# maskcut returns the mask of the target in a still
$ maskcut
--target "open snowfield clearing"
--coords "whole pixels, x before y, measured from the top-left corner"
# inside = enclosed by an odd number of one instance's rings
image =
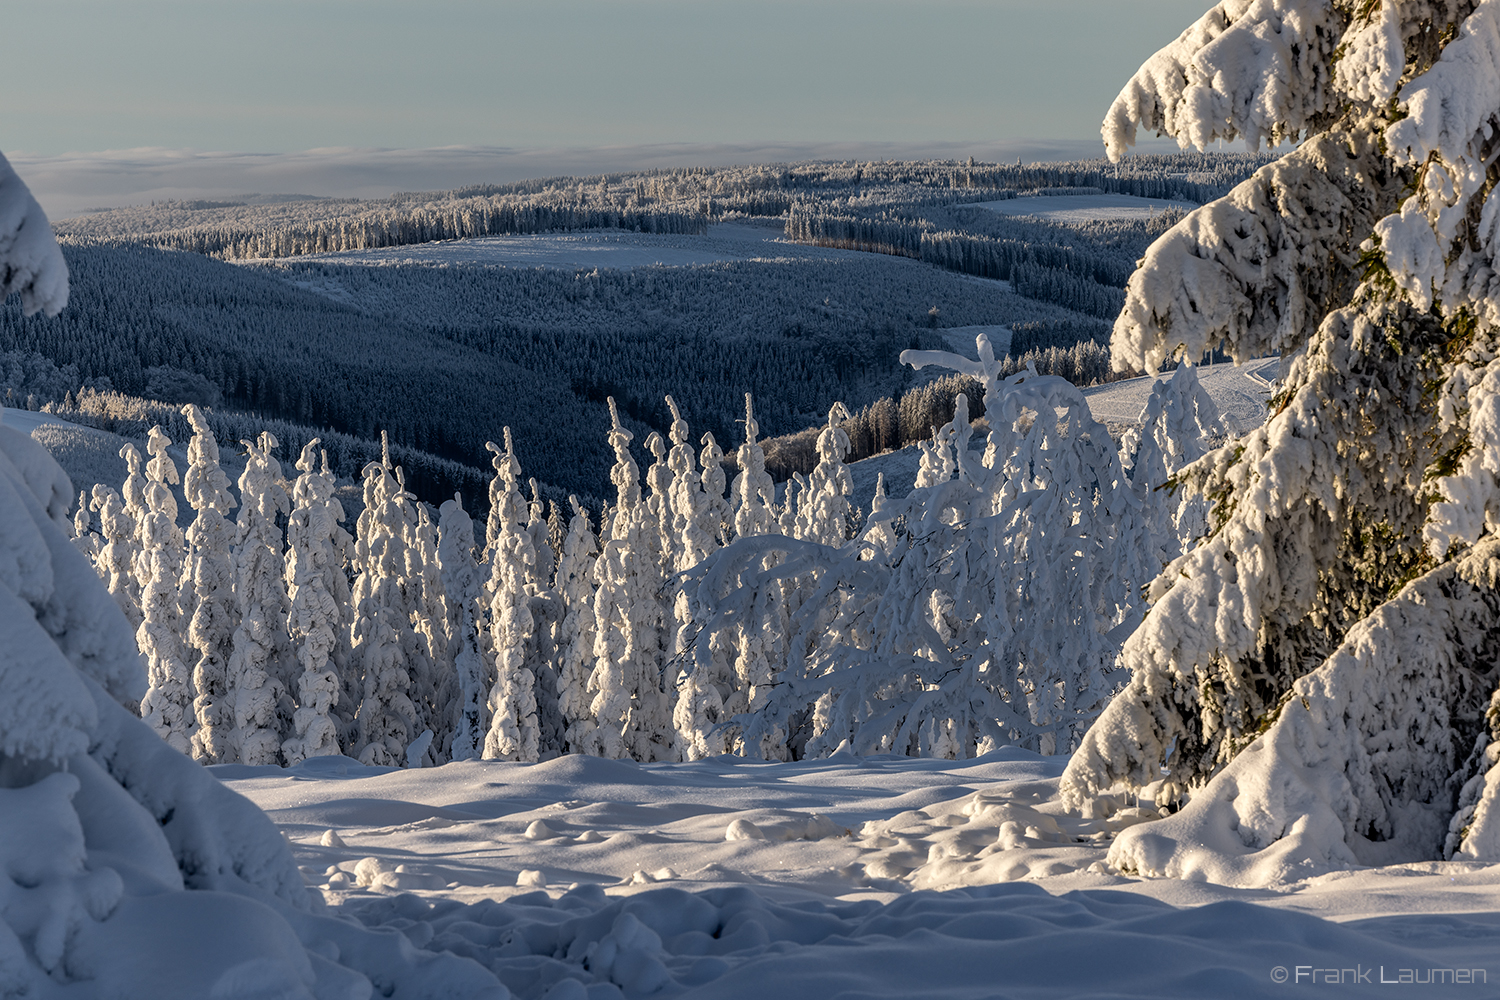
[[[1190,203],[1163,199],[1152,199],[1120,194],[1091,194],[1087,195],[1054,195],[1026,196],[1006,200],[977,203],[971,206],[990,210],[1000,214],[1015,216],[1032,216],[1058,223],[1074,223],[1103,220],[1146,220],[1170,208],[1191,211],[1199,206]]]
[[[451,950],[490,966],[519,997],[945,997],[1282,997],[1287,989],[1276,972],[1326,968],[1375,970],[1343,979],[1339,996],[1393,995],[1379,980],[1430,981],[1429,969],[1470,969],[1443,996],[1493,996],[1500,981],[1500,865],[1431,862],[1343,872],[1317,872],[1272,890],[1120,876],[1103,865],[1110,834],[1155,812],[1131,809],[1109,823],[1070,818],[1057,806],[1055,786],[1066,760],[1007,748],[972,761],[843,756],[784,764],[725,757],[689,764],[644,765],[574,755],[535,765],[469,761],[426,770],[366,768],[347,758],[320,758],[290,769],[219,766],[212,772],[266,810],[287,837],[307,880],[363,923],[397,928],[421,948]]]
[[[612,231],[598,231],[470,238],[365,250],[356,250],[310,255],[298,259],[333,263],[383,265],[431,264],[446,265],[468,264],[575,269],[611,268],[620,269],[659,265],[686,266],[741,260],[823,260],[872,256],[861,252],[803,245],[782,240],[782,227],[737,223],[712,225],[706,235],[665,235]],[[892,263],[910,266],[913,262],[892,256]],[[242,263],[264,263],[254,259]]]

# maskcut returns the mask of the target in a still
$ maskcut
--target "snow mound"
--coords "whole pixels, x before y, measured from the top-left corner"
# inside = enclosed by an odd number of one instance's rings
[[[659,887],[625,898],[609,898],[598,886],[581,886],[554,900],[542,891],[469,905],[404,896],[371,899],[349,908],[361,921],[390,931],[421,947],[449,951],[487,964],[516,997],[573,1000],[656,998],[907,998],[916,996],[1045,998],[1082,996],[1282,998],[1296,969],[1302,984],[1331,961],[1360,968],[1341,982],[1340,996],[1384,996],[1373,960],[1391,981],[1429,981],[1433,967],[1451,969],[1447,982],[1487,982],[1481,948],[1492,947],[1497,933],[1490,924],[1453,917],[1427,926],[1380,919],[1351,927],[1229,900],[1186,911],[1143,897],[1103,889],[1054,896],[1036,885],[1019,884],[912,893],[886,906],[876,902],[777,904],[742,886],[691,893]]]

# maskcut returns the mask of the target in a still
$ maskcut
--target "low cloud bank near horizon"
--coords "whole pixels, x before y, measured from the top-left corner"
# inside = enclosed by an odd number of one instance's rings
[[[94,210],[182,199],[232,200],[252,195],[297,195],[367,199],[384,198],[400,191],[437,191],[481,184],[500,184],[542,177],[579,176],[650,169],[821,160],[974,159],[989,162],[1040,162],[1101,157],[1103,150],[1098,141],[1013,140],[969,143],[665,144],[599,148],[537,149],[490,147],[452,147],[421,149],[317,149],[286,153],[243,153],[151,148],[43,156],[17,153],[8,158],[52,220],[60,220]],[[1154,140],[1142,144],[1141,152],[1175,151],[1175,142]]]

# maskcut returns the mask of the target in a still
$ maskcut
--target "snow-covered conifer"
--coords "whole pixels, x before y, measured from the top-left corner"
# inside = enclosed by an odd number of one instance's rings
[[[520,463],[515,457],[510,430],[506,427],[504,451],[490,441],[485,446],[493,453],[499,490],[492,486],[491,496],[500,509],[491,511],[490,524],[495,526],[496,534],[491,556],[489,621],[492,647],[495,655],[495,681],[488,700],[491,721],[482,752],[485,759],[537,761],[540,753],[535,678],[527,664],[528,646],[534,642],[535,621],[531,610],[529,582],[537,557],[531,533],[526,529],[530,511],[519,489]]]
[[[847,539],[850,505],[847,498],[853,491],[852,477],[843,462],[850,449],[849,437],[839,425],[851,417],[843,403],[835,403],[829,412],[826,425],[817,438],[819,462],[809,477],[807,497],[799,514],[798,537],[826,545],[839,546]]]
[[[628,449],[633,436],[620,422],[617,407],[610,399],[611,427],[609,439],[617,457],[610,476],[617,489],[617,502],[612,513],[609,538],[601,538],[601,553],[595,564],[595,668],[589,685],[596,693],[589,709],[596,723],[589,751],[616,758],[632,756],[639,760],[668,759],[671,727],[667,694],[661,690],[661,651],[657,634],[663,623],[661,603],[662,571],[653,551],[653,538],[659,531],[655,515],[642,500],[638,467]]]
[[[67,267],[44,212],[4,157],[0,154],[0,280],[0,300],[19,292],[24,314],[30,316],[41,310],[48,317],[56,316],[67,304],[69,292]]]
[[[194,594],[195,602],[186,637],[195,651],[193,671],[195,694],[193,710],[197,726],[193,739],[193,756],[212,764],[238,759],[233,746],[234,715],[230,697],[228,666],[240,613],[236,597],[233,549],[238,531],[226,516],[236,505],[229,488],[229,479],[220,466],[217,441],[198,406],[189,404],[182,410],[195,432],[188,445],[189,466],[183,478],[185,498],[197,514],[186,535],[188,550],[183,582]]]
[[[129,514],[119,492],[102,484],[95,484],[89,506],[99,514],[103,544],[95,560],[95,568],[133,628],[139,629],[142,617],[139,599],[140,591],[134,567],[139,548],[137,523]]]
[[[1104,134],[1112,156],[1119,156],[1141,125],[1201,147],[1216,138],[1309,137],[1222,198],[1190,213],[1152,246],[1132,278],[1112,342],[1116,365],[1154,369],[1169,357],[1221,346],[1237,360],[1280,351],[1284,376],[1267,424],[1190,466],[1187,474],[1217,503],[1212,534],[1171,564],[1151,589],[1152,610],[1121,652],[1132,680],[1092,728],[1061,780],[1067,801],[1100,809],[1108,791],[1156,785],[1161,799],[1187,803],[1178,814],[1117,841],[1110,859],[1125,868],[1187,875],[1207,843],[1245,844],[1286,873],[1380,857],[1497,856],[1479,817],[1492,796],[1495,671],[1491,649],[1500,632],[1492,510],[1499,495],[1493,414],[1500,409],[1496,201],[1491,194],[1495,119],[1500,107],[1500,10],[1490,4],[1222,3],[1144,66],[1111,109]]]
[[[779,586],[760,589],[755,596],[755,606],[741,620],[735,635],[735,669],[740,684],[724,707],[729,713],[756,712],[764,708],[786,654],[785,610]],[[745,441],[738,450],[740,472],[732,486],[734,505],[734,533],[737,540],[779,533],[773,480],[765,469],[765,454],[758,442],[759,427],[754,415],[752,395],[746,392]],[[756,757],[781,756],[781,746],[787,734],[783,726],[772,724],[755,746],[746,747],[746,753]],[[781,557],[773,552],[764,556],[764,568],[770,569]],[[793,505],[789,483],[787,506]]]
[[[282,738],[278,708],[285,689],[279,679],[283,674],[282,660],[289,655],[291,644],[286,629],[288,606],[284,578],[283,536],[275,518],[289,513],[289,502],[279,462],[271,455],[279,444],[271,432],[263,432],[255,442],[241,441],[247,452],[247,466],[240,478],[241,508],[238,521],[239,543],[235,552],[235,591],[240,619],[233,635],[227,671],[235,726],[232,739],[239,762],[256,765],[279,763]]]
[[[352,647],[351,660],[359,678],[356,753],[362,763],[398,767],[406,763],[406,751],[415,734],[416,709],[412,701],[412,655],[417,647],[406,596],[402,591],[402,576],[405,571],[406,496],[395,476],[387,451],[380,462],[370,462],[363,471],[365,507],[357,522],[356,563],[359,570],[351,597],[356,614],[351,629]]]
[[[440,535],[438,557],[447,607],[450,643],[447,659],[454,664],[457,686],[449,757],[456,761],[476,759],[481,756],[488,727],[487,698],[491,684],[480,641],[480,632],[486,620],[480,569],[476,561],[473,522],[463,510],[461,497],[456,495],[440,507]]]
[[[556,575],[556,588],[563,602],[564,614],[558,633],[558,703],[560,712],[568,726],[565,736],[567,750],[582,753],[594,744],[591,735],[595,727],[590,705],[589,681],[595,667],[594,566],[599,554],[599,545],[586,511],[574,495],[568,499],[574,513],[569,525]]]
[[[287,553],[285,573],[289,604],[287,627],[302,672],[298,679],[298,705],[293,718],[294,732],[283,742],[282,752],[289,765],[309,757],[339,754],[338,726],[331,713],[341,696],[340,669],[348,654],[341,648],[347,634],[350,593],[343,566],[352,541],[340,523],[345,515],[334,491],[336,483],[323,452],[321,470],[314,462],[320,439],[312,438],[304,447],[295,466],[300,473],[293,486],[287,529]]]
[[[149,688],[140,705],[142,718],[177,751],[189,754],[196,723],[192,710],[193,692],[191,673],[185,662],[186,650],[182,641],[184,610],[180,587],[185,550],[183,532],[176,526],[177,503],[168,485],[178,483],[177,469],[166,451],[171,442],[159,426],[151,428],[147,448],[152,457],[147,464],[148,481],[144,490],[146,511],[138,526],[141,549],[137,556],[137,577],[143,580],[142,597],[143,621],[137,632],[137,644],[147,660]]]
[[[92,563],[96,561],[103,546],[103,538],[92,530],[92,517],[89,504],[90,498],[87,491],[80,491],[73,521],[73,540],[75,545]]]
[[[706,433],[701,440],[700,460],[702,489],[708,505],[705,514],[705,527],[716,541],[716,546],[726,544],[733,537],[732,510],[726,494],[727,478],[723,468],[724,454],[711,433]]]

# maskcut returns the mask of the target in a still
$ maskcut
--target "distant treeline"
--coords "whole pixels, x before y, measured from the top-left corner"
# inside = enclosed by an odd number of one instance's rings
[[[331,251],[397,246],[453,238],[590,229],[619,229],[656,233],[701,233],[710,222],[736,216],[783,216],[795,208],[816,205],[835,214],[858,215],[871,209],[959,204],[1013,198],[1018,189],[1088,189],[1197,203],[1218,196],[1269,157],[1241,154],[1182,154],[1135,158],[1117,167],[1102,160],[1026,166],[951,162],[815,163],[660,171],[544,179],[507,185],[476,186],[444,192],[401,194],[383,200],[317,199],[248,204],[180,201],[95,213],[59,223],[55,229],[79,242],[136,243],[230,259],[284,257]]]

